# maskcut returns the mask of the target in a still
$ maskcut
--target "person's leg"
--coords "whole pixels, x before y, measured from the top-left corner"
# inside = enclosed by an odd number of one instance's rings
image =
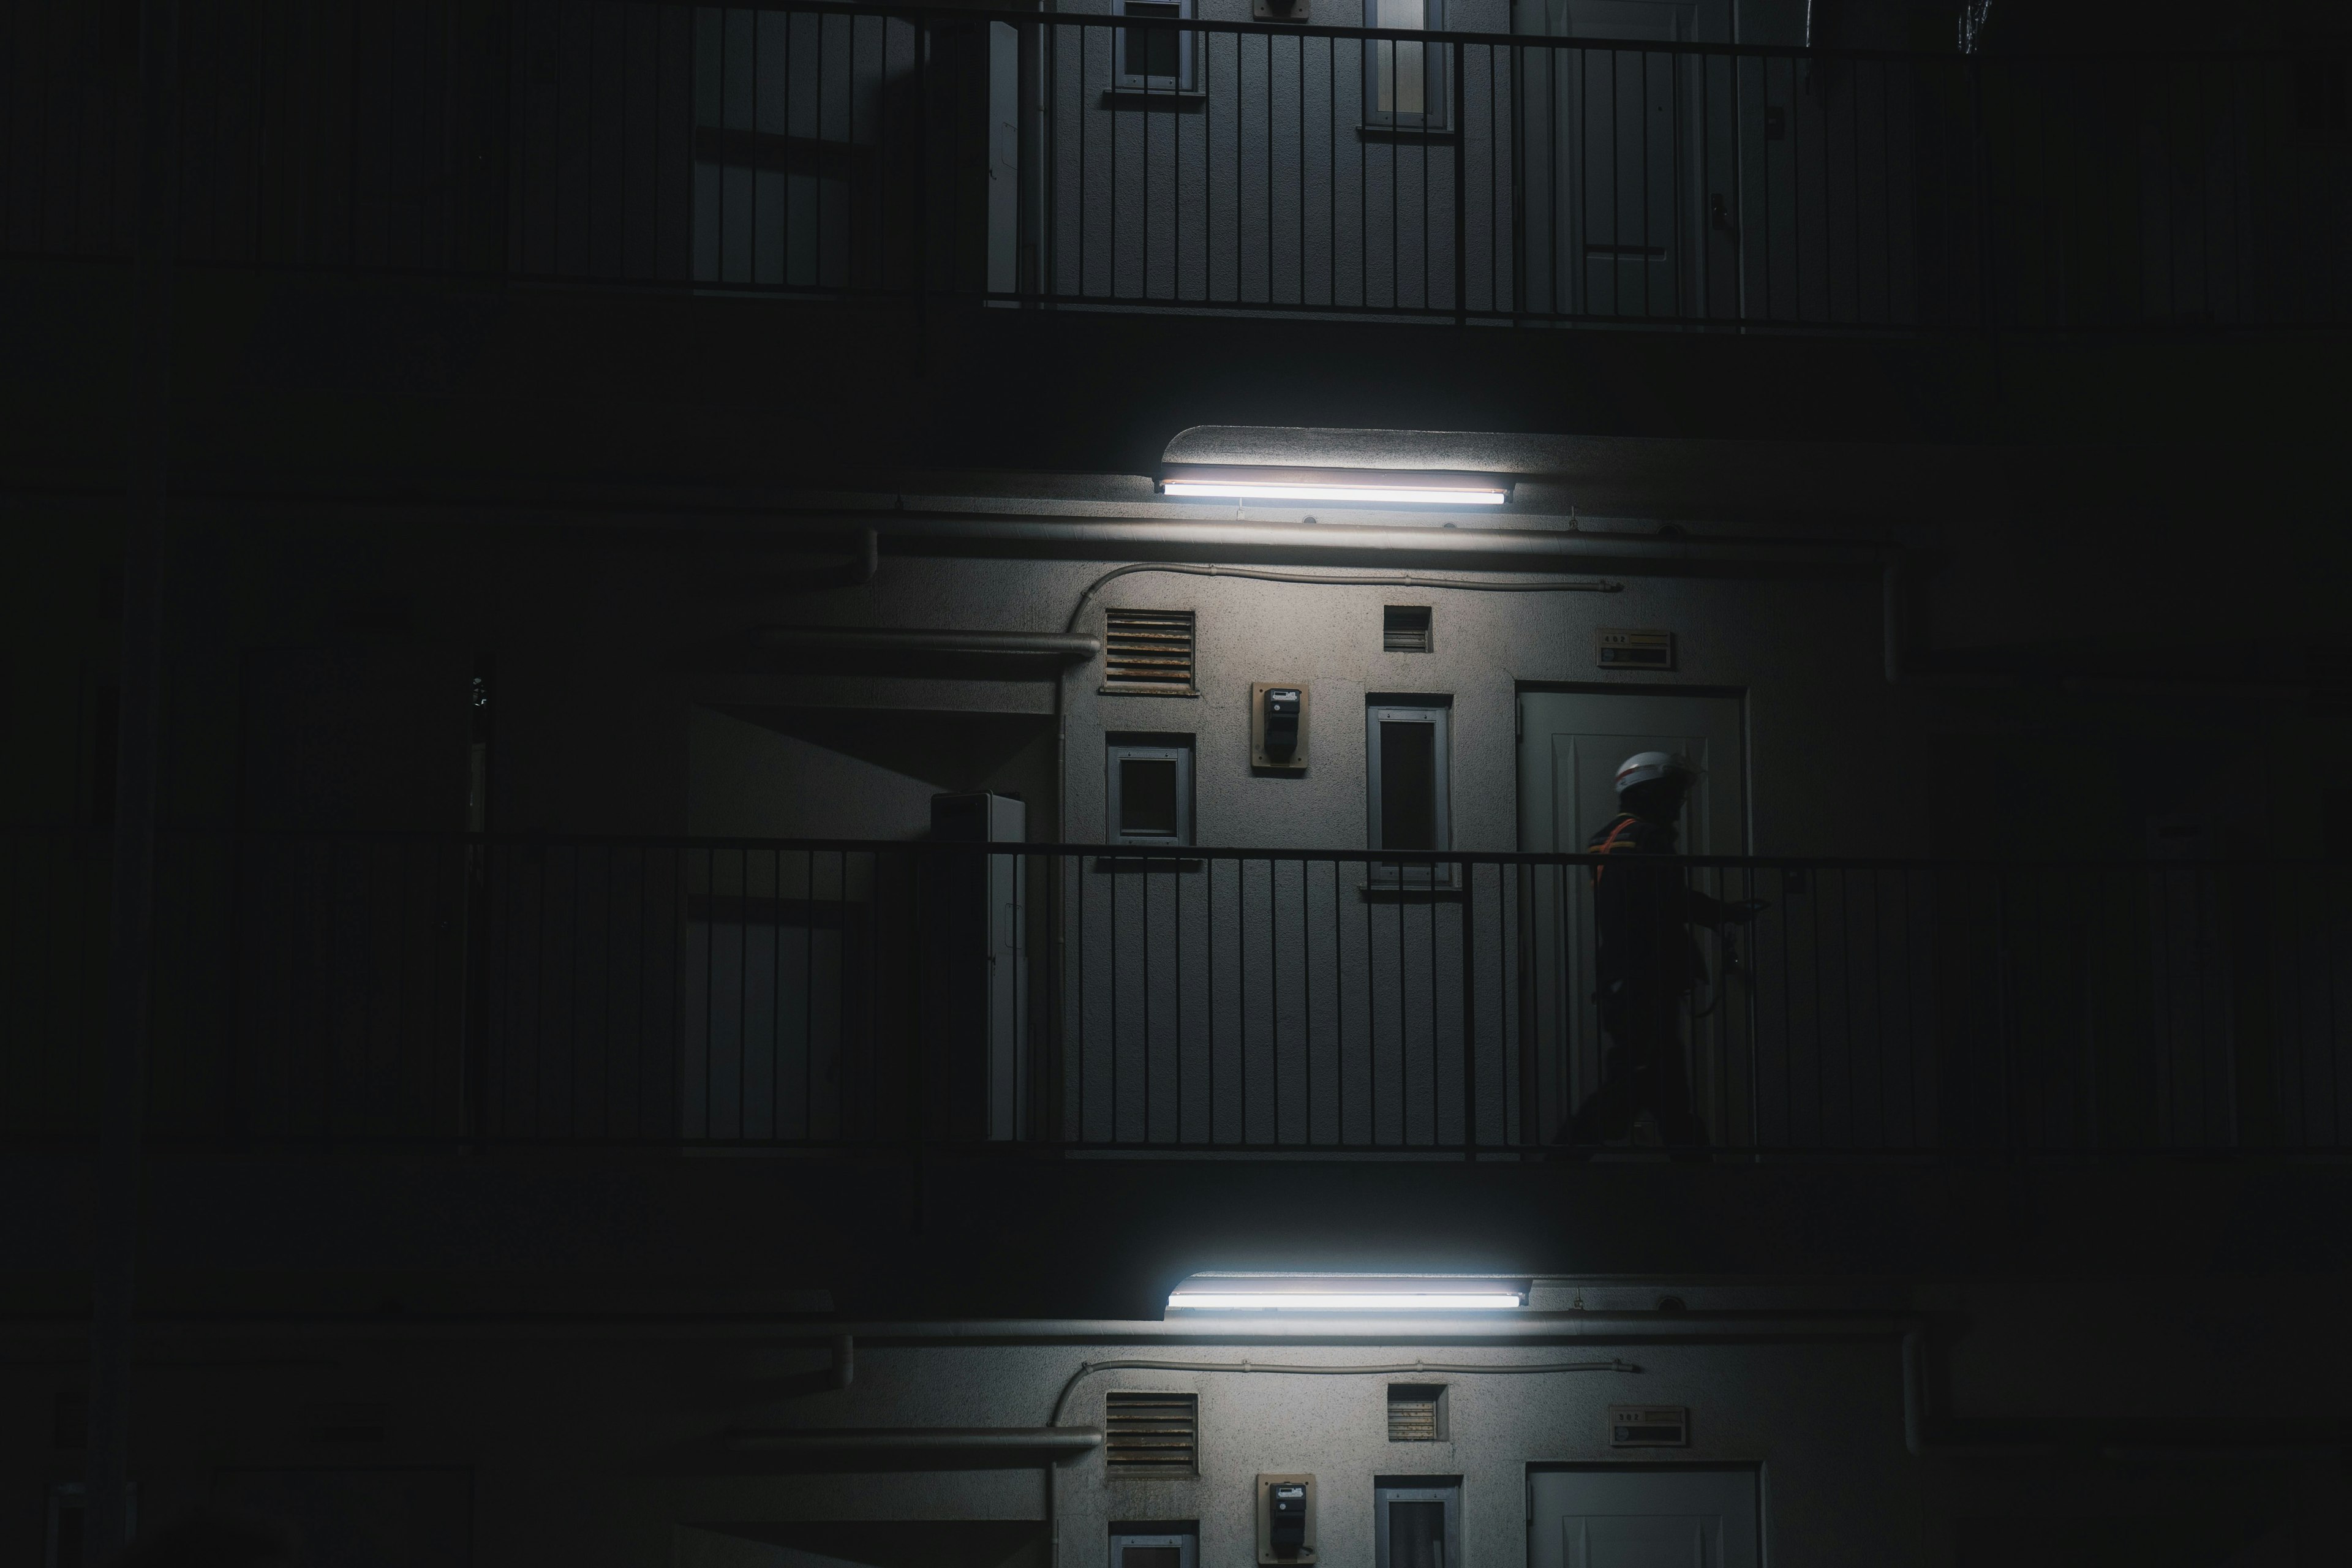
[[[1709,1142],[1707,1127],[1695,1109],[1682,1028],[1683,997],[1665,998],[1654,1014],[1651,1059],[1654,1066],[1648,1077],[1654,1108],[1664,1140],[1671,1147],[1705,1148]]]
[[[1578,1145],[1596,1145],[1626,1136],[1634,1113],[1637,1090],[1634,1051],[1612,1032],[1612,1042],[1604,1054],[1602,1082],[1576,1110],[1568,1129],[1568,1141]]]

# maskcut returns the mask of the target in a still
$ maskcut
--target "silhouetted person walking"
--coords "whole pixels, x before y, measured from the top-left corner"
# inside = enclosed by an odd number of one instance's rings
[[[1689,995],[1705,977],[1705,966],[1690,928],[1746,922],[1764,907],[1759,900],[1728,904],[1689,888],[1681,866],[1665,858],[1678,855],[1678,821],[1697,773],[1686,757],[1648,751],[1626,759],[1615,776],[1620,812],[1588,839],[1587,851],[1608,858],[1591,869],[1596,943],[1596,1003],[1607,1038],[1601,1086],[1576,1110],[1569,1133],[1573,1144],[1592,1145],[1627,1138],[1643,1110],[1650,1111],[1668,1146],[1704,1147],[1707,1128],[1694,1108],[1680,1024]]]

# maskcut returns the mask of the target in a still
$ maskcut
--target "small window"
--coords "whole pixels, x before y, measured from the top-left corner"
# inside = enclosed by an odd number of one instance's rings
[[[1375,1568],[1457,1568],[1460,1563],[1459,1478],[1429,1476],[1375,1478]]]
[[[1108,745],[1108,816],[1109,842],[1126,844],[1191,845],[1193,841],[1192,803],[1193,750],[1192,736],[1113,735]]]
[[[1443,851],[1450,847],[1447,789],[1450,700],[1417,699],[1411,701],[1374,702],[1367,706],[1370,848],[1403,851]]]
[[[1168,26],[1118,28],[1115,44],[1118,68],[1116,84],[1120,90],[1140,92],[1189,92],[1196,90],[1195,34]],[[1192,18],[1195,0],[1123,0],[1118,15],[1129,17],[1170,22]]]
[[[1393,653],[1426,653],[1432,651],[1432,611],[1430,606],[1390,605],[1383,609],[1383,651]]]
[[[1106,611],[1104,691],[1116,693],[1194,696],[1194,612],[1114,607]]]
[[[1110,1526],[1109,1568],[1198,1568],[1198,1521],[1113,1521]]]
[[[1446,46],[1380,38],[1364,43],[1366,122],[1370,125],[1442,130],[1445,125],[1450,52]],[[1365,26],[1394,30],[1439,31],[1444,29],[1444,0],[1365,0]]]

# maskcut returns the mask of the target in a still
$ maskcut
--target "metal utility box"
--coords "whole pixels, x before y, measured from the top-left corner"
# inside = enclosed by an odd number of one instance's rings
[[[1025,1135],[1028,1082],[1025,858],[1018,854],[942,854],[934,858],[933,918],[923,1033],[941,1055],[935,1059],[945,1095],[945,1125],[953,1136],[1010,1142]],[[1020,845],[1025,838],[1025,804],[993,793],[934,795],[931,837],[941,843]]]
[[[1610,1445],[1613,1447],[1677,1447],[1689,1446],[1689,1413],[1687,1407],[1612,1405],[1609,1409]]]
[[[1255,769],[1282,773],[1304,773],[1307,766],[1307,687],[1302,682],[1258,682],[1252,685],[1250,703],[1252,765]]]
[[[1256,1477],[1255,1497],[1257,1563],[1266,1568],[1317,1563],[1315,1477],[1302,1474],[1261,1474]]]

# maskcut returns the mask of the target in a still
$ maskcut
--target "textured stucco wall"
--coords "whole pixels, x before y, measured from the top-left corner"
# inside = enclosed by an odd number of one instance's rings
[[[1531,1464],[1724,1461],[1759,1468],[1766,1563],[1918,1566],[2059,1560],[2002,1555],[2069,1530],[2213,1541],[2212,1562],[2262,1541],[2267,1554],[2236,1560],[2315,1568],[2345,1516],[2346,1481],[2327,1452],[2151,1462],[2072,1449],[2043,1457],[1915,1458],[1906,1450],[1897,1348],[1880,1333],[1777,1344],[1733,1342],[1627,1344],[1184,1344],[1096,1341],[1031,1345],[860,1345],[852,1388],[815,1393],[826,1352],[732,1336],[340,1335],[257,1355],[223,1341],[185,1342],[142,1369],[142,1413],[135,1461],[144,1518],[161,1521],[251,1468],[458,1466],[471,1474],[473,1562],[567,1562],[586,1568],[808,1568],[808,1555],[760,1539],[810,1521],[1043,1520],[1047,1507],[1039,1469],[799,1475],[720,1447],[718,1434],[742,1427],[1039,1426],[1078,1363],[1113,1358],[1376,1364],[1429,1360],[1485,1364],[1626,1357],[1639,1373],[1404,1375],[1449,1385],[1451,1440],[1407,1445],[1385,1438],[1385,1375],[1334,1377],[1121,1370],[1084,1378],[1062,1418],[1092,1425],[1109,1388],[1189,1390],[1199,1394],[1201,1474],[1187,1479],[1109,1479],[1098,1454],[1060,1467],[1053,1482],[1061,1568],[1108,1568],[1108,1529],[1114,1521],[1198,1521],[1202,1568],[1250,1568],[1255,1476],[1303,1470],[1318,1478],[1320,1561],[1336,1568],[1371,1568],[1374,1478],[1427,1474],[1462,1479],[1465,1568],[1514,1568],[1527,1561],[1526,1480]],[[2074,1335],[2035,1334],[2051,1293],[2013,1291],[1993,1309],[2000,1359],[2035,1374],[2048,1404],[2070,1415],[2137,1408],[2135,1399],[2084,1396],[2125,1358]],[[46,1419],[0,1426],[0,1454],[26,1482],[0,1497],[0,1539],[13,1559],[33,1560],[47,1479],[73,1477],[79,1457],[53,1450]],[[1607,1447],[1604,1407],[1621,1401],[1688,1405],[1691,1447],[1636,1454]],[[30,1346],[0,1371],[9,1409],[45,1416],[79,1366]],[[323,1441],[310,1430],[320,1402],[373,1409],[381,1437]],[[2273,1375],[2236,1389],[2241,1410],[2287,1408],[2314,1394]],[[2168,1409],[2227,1415],[2228,1384],[2192,1374]],[[1994,1409],[2024,1413],[1995,1378]]]

